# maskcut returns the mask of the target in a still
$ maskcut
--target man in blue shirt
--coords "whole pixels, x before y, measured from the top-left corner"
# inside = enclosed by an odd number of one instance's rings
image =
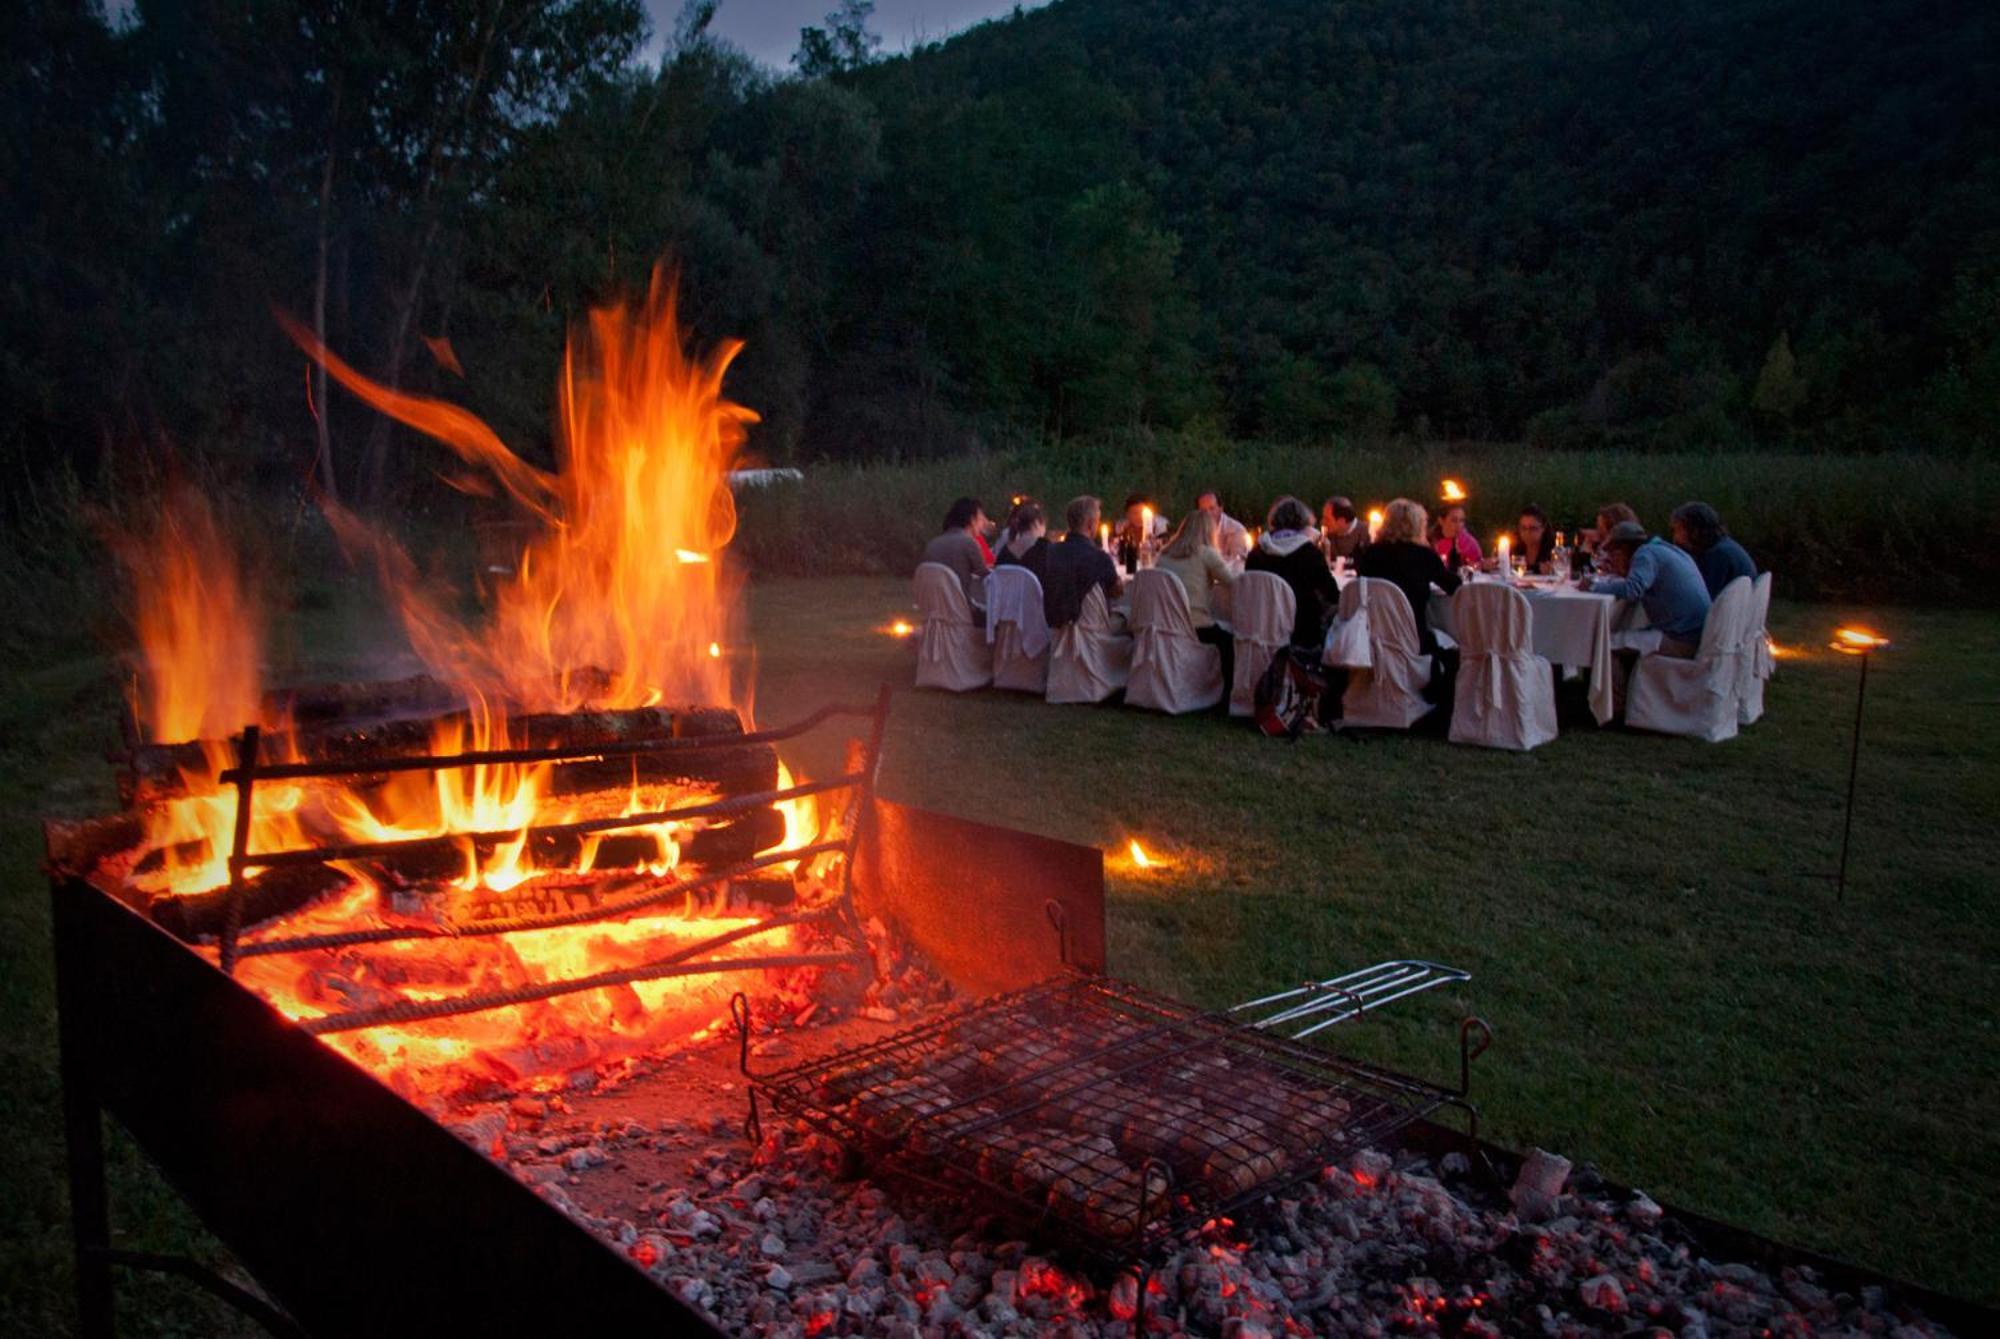
[[[1622,521],[1614,526],[1601,549],[1601,558],[1612,574],[1584,581],[1585,589],[1641,603],[1651,626],[1663,634],[1659,653],[1684,659],[1694,657],[1711,604],[1709,593],[1692,558],[1676,546],[1649,536],[1638,521]]]
[[[1704,502],[1689,502],[1674,510],[1671,521],[1673,543],[1693,556],[1712,600],[1729,582],[1740,576],[1755,579],[1758,571],[1749,554],[1728,532],[1716,510]]]

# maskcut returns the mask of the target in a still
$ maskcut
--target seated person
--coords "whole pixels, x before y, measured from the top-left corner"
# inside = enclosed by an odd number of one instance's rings
[[[1457,590],[1462,580],[1425,540],[1427,520],[1423,506],[1407,498],[1397,498],[1386,507],[1385,516],[1377,537],[1355,561],[1359,576],[1389,581],[1403,591],[1414,616],[1422,652],[1437,658],[1441,652],[1428,616],[1432,585],[1449,595]]]
[[[1197,499],[1197,508],[1214,519],[1217,531],[1213,545],[1225,560],[1239,563],[1246,559],[1251,546],[1248,530],[1241,522],[1230,516],[1223,510],[1217,493],[1213,489],[1202,492]]]
[[[992,563],[992,556],[982,535],[991,525],[977,499],[963,496],[952,503],[945,516],[942,531],[927,544],[921,561],[938,563],[948,567],[958,576],[969,600],[976,604],[983,603],[983,580]]]
[[[1144,544],[1153,544],[1165,537],[1168,527],[1167,520],[1154,509],[1145,495],[1136,493],[1128,496],[1124,504],[1123,518],[1114,531],[1113,538],[1121,553],[1129,548],[1135,552]],[[1146,518],[1149,511],[1153,513],[1149,525]]]
[[[1323,643],[1327,613],[1338,604],[1338,588],[1324,555],[1319,549],[1310,511],[1300,500],[1286,495],[1273,504],[1267,516],[1267,527],[1245,562],[1245,571],[1269,571],[1287,582],[1296,597],[1296,619],[1291,640],[1292,646],[1317,650]]]
[[[1100,546],[1097,539],[1102,507],[1100,500],[1090,495],[1071,499],[1066,508],[1066,532],[1061,543],[1047,546],[1043,583],[1046,621],[1052,630],[1075,621],[1091,588],[1103,587],[1107,602],[1121,593],[1122,585],[1116,565]]]
[[[1518,536],[1516,554],[1523,559],[1526,572],[1531,575],[1550,575],[1552,568],[1554,540],[1546,512],[1538,504],[1529,503],[1522,508],[1517,522]]]
[[[1731,537],[1716,510],[1704,502],[1688,502],[1672,512],[1670,523],[1673,543],[1692,555],[1712,600],[1736,577],[1756,578],[1757,568],[1747,551]]]
[[[1578,546],[1587,554],[1593,554],[1607,541],[1612,529],[1619,523],[1627,521],[1638,523],[1637,511],[1625,503],[1619,502],[1602,506],[1596,514],[1594,529],[1578,534]]]
[[[1614,524],[1600,551],[1599,562],[1608,574],[1580,580],[1584,589],[1642,603],[1651,626],[1663,635],[1658,654],[1687,659],[1695,656],[1712,601],[1692,557],[1670,543],[1651,537],[1635,519]]]
[[[1214,515],[1200,508],[1186,516],[1155,565],[1157,570],[1167,571],[1179,578],[1187,594],[1190,617],[1198,639],[1219,649],[1225,685],[1233,682],[1233,634],[1215,622],[1209,598],[1212,587],[1232,585],[1238,574],[1217,547],[1218,525]]]
[[[1014,507],[999,542],[994,566],[1019,565],[1032,572],[1039,582],[1045,580],[1048,545],[1046,538],[1046,524],[1041,505],[1028,499]]]
[[[1370,542],[1366,525],[1359,517],[1351,500],[1343,496],[1333,496],[1323,504],[1321,519],[1323,547],[1329,559],[1344,557],[1352,560]]]
[[[1483,558],[1480,546],[1467,525],[1464,505],[1458,501],[1442,503],[1432,547],[1439,557],[1451,568],[1478,568]]]

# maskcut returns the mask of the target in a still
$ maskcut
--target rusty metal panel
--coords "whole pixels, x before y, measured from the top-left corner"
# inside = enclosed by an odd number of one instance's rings
[[[208,1226],[309,1332],[347,1335],[716,1333],[712,1326],[615,1251],[358,1067],[293,1025],[200,956],[108,895],[81,880],[56,880],[52,888],[65,1087],[80,1112],[102,1110],[117,1118]]]
[[[856,894],[861,910],[896,926],[962,990],[977,995],[1013,990],[1047,978],[1062,967],[1060,941],[1047,916],[1044,904],[1054,899],[1068,923],[1072,964],[1093,973],[1105,971],[1103,852],[1093,848],[877,799],[863,831],[856,861]]]

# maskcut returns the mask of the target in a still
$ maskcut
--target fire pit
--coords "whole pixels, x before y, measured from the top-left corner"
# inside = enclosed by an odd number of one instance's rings
[[[872,793],[887,696],[870,708],[828,709],[789,729],[729,736],[731,749],[786,738],[846,714],[869,722],[850,769],[836,778],[706,804],[751,809],[780,796],[845,793],[834,830],[693,876],[680,868],[565,910],[448,925],[379,924],[296,933],[292,921],[321,922],[354,904],[342,891],[251,929],[223,905],[213,944],[184,942],[121,882],[125,854],[106,845],[132,828],[121,820],[50,827],[64,1077],[85,1331],[108,1333],[110,1266],[163,1263],[109,1249],[99,1113],[113,1114],[298,1323],[317,1333],[395,1333],[543,1324],[557,1331],[703,1323],[639,1269],[491,1162],[497,1138],[475,1150],[441,1124],[468,1096],[559,1103],[578,1081],[616,1080],[697,1039],[724,1014],[730,985],[806,997],[813,1008],[851,1014],[894,960],[936,944],[945,960],[967,948],[940,936],[962,897],[997,918],[1038,917],[1051,896],[1063,910],[1079,962],[1102,966],[1102,866],[1096,851],[895,806]],[[264,995],[253,967],[307,955],[641,925],[650,909],[704,895],[742,924],[615,970],[289,1017],[297,997]],[[632,1044],[579,1055],[564,1049],[500,1062],[479,1046],[479,1019],[560,997],[597,997],[607,1028]],[[1036,935],[981,958],[982,986],[1016,986],[1057,969],[1058,946]],[[774,866],[830,865],[783,906],[730,904],[728,890]],[[263,852],[233,862],[238,873],[403,855],[401,844],[363,851],[350,845],[301,853]],[[616,1003],[641,982],[702,977],[712,984],[698,1001]],[[483,1057],[478,1065],[417,1069],[379,1035]],[[249,737],[230,783],[248,790],[264,781]],[[352,763],[283,765],[282,781],[350,773]],[[461,754],[402,760],[411,769],[492,765]],[[621,757],[710,747],[698,741],[631,746]],[[602,826],[607,834],[666,821],[650,810]],[[787,935],[787,952],[741,949],[760,935]],[[239,876],[228,896],[247,903],[253,884]],[[1035,876],[1032,898],[1018,890],[1021,871]]]

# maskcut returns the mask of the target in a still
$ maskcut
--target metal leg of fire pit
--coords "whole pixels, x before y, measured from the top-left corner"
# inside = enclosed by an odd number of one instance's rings
[[[85,1049],[69,1031],[85,1011],[61,1005],[65,978],[58,972],[59,1075],[61,1086],[74,1256],[77,1333],[85,1339],[111,1339],[115,1334],[114,1266],[172,1274],[198,1286],[282,1339],[305,1334],[290,1318],[267,1301],[233,1283],[194,1260],[184,1256],[114,1249],[111,1245],[109,1199],[106,1172],[103,1106],[77,1058]]]
[[[112,1281],[109,1248],[109,1222],[101,1109],[71,1063],[63,1062],[61,1078],[66,1143],[79,1334],[86,1339],[107,1339],[114,1333]]]

